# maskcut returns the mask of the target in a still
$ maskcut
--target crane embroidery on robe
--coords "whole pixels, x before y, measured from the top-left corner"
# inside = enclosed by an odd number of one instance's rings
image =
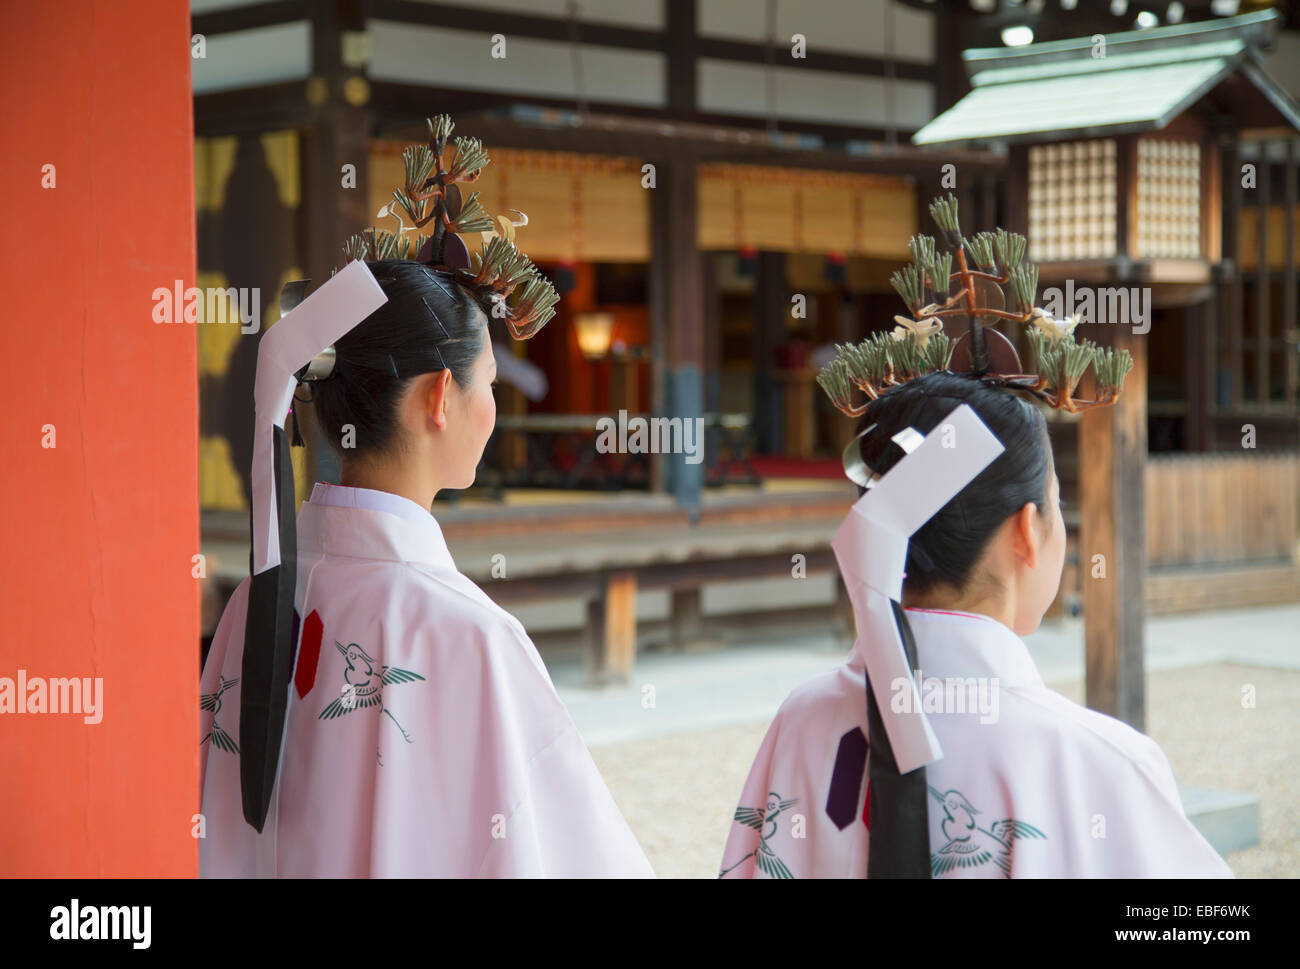
[[[941,828],[947,843],[931,856],[932,874],[937,876],[959,868],[979,867],[991,863],[995,864],[1005,877],[1010,877],[1013,842],[1018,838],[1047,838],[1044,832],[1024,822],[1012,819],[999,820],[986,829],[977,826],[974,816],[979,813],[959,791],[951,790],[943,794],[927,785],[930,792],[942,805],[945,815]]]
[[[398,728],[407,744],[414,742],[383,702],[383,686],[426,680],[423,676],[404,669],[379,664],[355,642],[346,646],[336,641],[335,646],[343,656],[347,664],[344,677],[343,695],[329,702],[317,719],[331,719],[347,714],[358,708],[378,707]]]
[[[759,870],[773,878],[790,879],[795,877],[783,861],[777,856],[767,842],[776,834],[778,827],[776,818],[779,814],[798,803],[798,799],[782,800],[778,793],[770,792],[765,808],[753,808],[741,806],[736,809],[734,820],[754,829],[760,833],[760,840],[756,849],[742,857],[736,863],[720,872],[719,878],[723,877],[752,856]]]
[[[201,739],[200,746],[210,740],[215,748],[238,755],[239,751],[238,747],[233,737],[221,728],[218,723],[216,717],[222,708],[222,697],[225,692],[239,682],[239,678],[227,680],[221,675],[219,687],[215,693],[200,695],[200,706],[202,710],[211,710],[213,714],[212,726],[210,732]]]

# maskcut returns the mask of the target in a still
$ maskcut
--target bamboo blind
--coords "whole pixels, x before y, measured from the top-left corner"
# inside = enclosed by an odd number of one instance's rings
[[[641,187],[641,165],[635,159],[487,147],[491,160],[481,179],[465,188],[466,193],[477,192],[484,207],[492,217],[512,209],[526,213],[530,224],[517,230],[517,243],[533,261],[566,261],[648,262],[650,239],[649,192]],[[397,142],[374,142],[370,170],[370,211],[372,215],[392,199],[392,191],[403,184],[404,175],[401,152],[405,145]],[[396,231],[396,219],[385,218],[372,224]],[[465,239],[472,253],[480,248],[478,239]]]
[[[1182,141],[1163,138],[1144,138],[1137,141],[1137,205],[1136,238],[1133,242],[1133,254],[1139,258],[1200,258],[1204,255],[1201,243],[1201,157],[1199,144],[1194,141]]]
[[[729,250],[747,247],[794,252],[837,253],[887,258],[908,258],[906,240],[917,232],[915,189],[904,179],[895,177],[732,164],[711,164],[700,166],[699,194],[699,248]]]
[[[698,190],[698,237],[700,249],[770,248],[790,252],[835,252],[887,258],[907,258],[906,240],[917,231],[915,189],[903,178],[744,165],[714,164],[700,166]],[[472,189],[493,216],[514,208],[529,215],[529,225],[517,233],[520,247],[534,260],[645,262],[650,258],[650,189],[643,188],[642,163],[637,159],[488,147],[492,163]],[[403,181],[402,142],[374,142],[370,175],[370,210],[377,213]],[[380,228],[397,229],[396,221],[390,218],[378,221]],[[467,240],[474,251],[476,240]]]

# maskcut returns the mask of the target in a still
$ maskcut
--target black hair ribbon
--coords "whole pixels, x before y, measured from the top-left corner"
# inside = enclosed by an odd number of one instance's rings
[[[254,575],[250,549],[250,581],[241,674],[239,753],[243,813],[247,822],[261,834],[265,823],[276,778],[296,642],[297,618],[294,608],[297,546],[294,512],[294,479],[288,439],[282,427],[272,426],[280,564]]]
[[[901,775],[868,677],[867,684],[869,811],[870,825],[867,873],[869,878],[931,878],[926,770],[924,766]],[[901,603],[891,600],[893,614],[907,658],[909,669],[917,669],[916,644]]]

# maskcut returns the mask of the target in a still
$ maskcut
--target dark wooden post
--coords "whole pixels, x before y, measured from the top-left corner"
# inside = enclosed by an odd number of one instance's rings
[[[783,337],[786,319],[791,307],[786,276],[786,256],[782,252],[763,250],[758,253],[756,284],[754,290],[754,325],[752,347],[754,419],[756,450],[761,453],[777,453],[782,447],[782,402],[775,375],[775,347]]]
[[[679,648],[693,644],[700,639],[703,631],[702,588],[698,585],[671,589],[670,595],[671,609],[670,613],[671,639],[673,645]]]
[[[369,87],[363,67],[345,64],[343,54],[344,32],[365,30],[365,13],[363,0],[339,0],[332,4],[312,5],[312,76],[307,83],[308,117],[303,130],[301,156],[303,194],[302,211],[304,237],[303,263],[314,289],[322,284],[342,261],[341,250],[346,238],[373,223],[369,202],[369,156],[373,114],[369,102]],[[312,408],[303,408],[303,433],[308,445],[308,463],[314,478],[331,480],[337,471],[331,449],[319,446],[312,430]],[[344,186],[343,165],[355,166],[353,187]]]
[[[1240,256],[1240,218],[1242,198],[1240,155],[1235,132],[1228,132],[1222,154],[1223,220],[1223,259],[1227,277],[1222,281],[1219,326],[1222,344],[1226,344],[1230,385],[1227,403],[1227,410],[1240,411],[1242,392],[1242,286]],[[1218,376],[1216,371],[1216,401]]]
[[[585,604],[586,621],[585,630],[584,666],[587,681],[592,684],[600,684],[604,677],[607,665],[604,622],[606,602],[603,588],[600,594],[588,600]]]
[[[1185,443],[1187,451],[1202,452],[1210,449],[1210,415],[1213,411],[1215,370],[1214,317],[1214,303],[1212,298],[1187,306],[1184,311],[1184,376],[1187,407],[1185,430]]]
[[[1095,328],[1097,344],[1130,351],[1134,363],[1116,405],[1084,412],[1078,434],[1080,507],[1079,566],[1085,624],[1086,705],[1144,730],[1145,714],[1144,667],[1145,578],[1145,472],[1147,460],[1147,340],[1134,334],[1132,326],[1114,321]],[[1114,283],[1132,283],[1131,265],[1136,223],[1137,138],[1128,135],[1117,139],[1117,278]]]
[[[684,431],[686,422],[702,417],[704,412],[703,387],[705,364],[704,286],[701,254],[698,247],[697,216],[698,172],[694,159],[673,159],[667,163],[667,172],[660,168],[659,192],[667,191],[664,233],[661,238],[668,251],[654,253],[667,267],[667,290],[665,302],[669,310],[667,325],[668,344],[667,409],[670,416],[682,418]],[[693,520],[698,516],[706,460],[689,464],[684,453],[666,455],[664,461],[671,470],[672,487],[678,506],[688,511]]]
[[[934,13],[934,92],[936,116],[949,108],[971,89],[960,56],[965,48],[980,45],[971,43],[971,29],[977,14],[971,10],[967,0],[939,0]]]
[[[1300,380],[1300,333],[1297,322],[1297,264],[1295,221],[1297,212],[1297,162],[1296,139],[1287,138],[1284,162],[1283,204],[1283,220],[1285,228],[1284,253],[1282,333],[1284,351],[1284,398],[1287,405],[1293,408],[1297,401],[1297,385]]]
[[[680,203],[665,180],[674,161],[660,158],[656,163],[657,179],[651,202],[651,258],[649,268],[651,351],[650,368],[651,390],[650,410],[654,416],[666,416],[669,403],[669,372],[670,320],[673,316],[674,272],[677,266],[673,237],[678,230],[673,208]],[[689,119],[696,114],[697,65],[696,0],[667,0],[664,10],[667,62],[667,102],[675,117]],[[663,454],[651,453],[650,458],[650,487],[653,492],[664,492],[668,483]]]
[[[1008,230],[1027,235],[1029,218],[1028,209],[1028,195],[1029,173],[1028,145],[1014,145],[1009,148],[1008,157],[1008,178],[1006,198],[1006,217],[1005,226]]]
[[[348,236],[373,223],[368,194],[369,187],[368,168],[372,114],[364,68],[344,65],[342,46],[344,32],[365,30],[363,4],[357,0],[342,1],[312,6],[312,77],[308,82],[309,111],[302,152],[305,195],[303,206],[306,270],[317,285],[325,280],[341,260],[341,246]],[[355,188],[343,187],[343,165],[356,166]]]
[[[1258,142],[1259,153],[1257,169],[1256,209],[1258,213],[1257,235],[1255,348],[1256,401],[1266,406],[1269,400],[1270,348],[1270,267],[1268,255],[1271,164],[1268,155],[1269,143]]]
[[[651,190],[651,257],[648,268],[648,291],[651,354],[650,365],[650,409],[653,416],[666,415],[667,366],[669,331],[671,280],[670,276],[669,199],[668,187],[659,180],[667,175],[667,167],[672,163],[659,159],[654,162],[656,170],[656,188]],[[665,491],[667,486],[663,455],[650,453],[650,490],[657,493]]]
[[[704,392],[705,408],[710,413],[721,412],[721,333],[722,301],[718,280],[716,253],[701,251],[703,288],[703,309],[705,380]],[[711,463],[717,455],[706,453],[706,463]]]
[[[1134,136],[1121,136],[1116,139],[1116,250],[1121,278],[1114,282],[1127,282],[1133,257],[1134,244],[1136,237],[1137,211],[1137,147],[1138,139]]]
[[[1144,483],[1147,454],[1147,357],[1145,340],[1127,327],[1111,324],[1099,329],[1097,342],[1129,350],[1135,362],[1116,405],[1084,412],[1079,429],[1081,520],[1079,558],[1085,624],[1086,700],[1089,707],[1122,719],[1140,730],[1144,729],[1145,509]]]
[[[665,0],[664,7],[666,51],[668,63],[667,84],[667,105],[675,118],[692,119],[696,113],[697,86],[696,65],[698,55],[697,12],[697,0]]]
[[[985,173],[979,181],[980,211],[980,219],[974,226],[994,226],[1004,224],[999,222],[997,209],[996,198],[997,177],[991,173]]]
[[[1212,126],[1201,139],[1202,167],[1200,243],[1202,255],[1211,263],[1212,283],[1207,299],[1187,307],[1185,333],[1185,377],[1188,408],[1186,422],[1186,449],[1195,452],[1205,452],[1213,449],[1212,416],[1217,410],[1218,348],[1219,319],[1223,304],[1223,285],[1221,273],[1224,257],[1223,162],[1217,130]]]

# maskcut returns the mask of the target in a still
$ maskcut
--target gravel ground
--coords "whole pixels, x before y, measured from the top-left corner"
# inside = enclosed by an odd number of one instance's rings
[[[1221,664],[1148,674],[1148,732],[1165,749],[1180,784],[1258,794],[1261,799],[1261,845],[1226,857],[1237,877],[1296,877],[1300,872],[1300,730],[1296,730],[1296,712],[1300,707],[1300,672]],[[658,874],[673,877],[716,877],[738,795],[768,724],[763,722],[592,748],[592,756]],[[1068,697],[1081,702],[1082,682],[1051,684]],[[1246,709],[1241,698],[1246,684],[1254,687],[1255,707]]]

